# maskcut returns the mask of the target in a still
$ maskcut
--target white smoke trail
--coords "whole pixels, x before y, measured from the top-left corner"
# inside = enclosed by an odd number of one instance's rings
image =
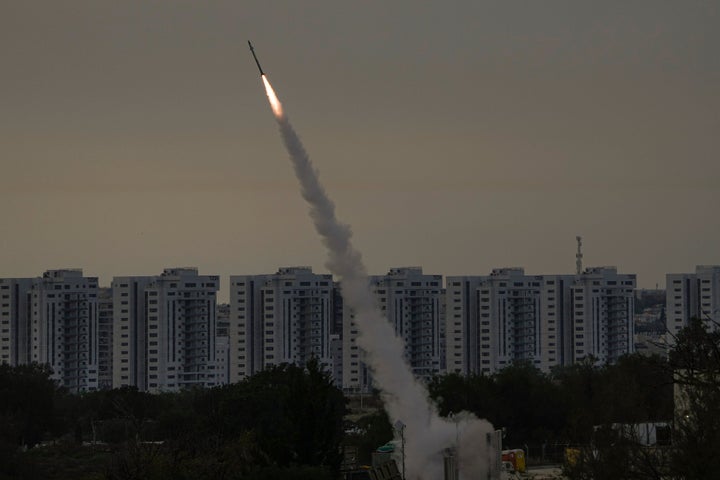
[[[352,229],[336,220],[334,204],[327,195],[311,162],[299,138],[290,124],[274,91],[265,76],[262,76],[266,91],[282,137],[301,187],[302,196],[310,206],[310,214],[316,229],[328,251],[327,268],[340,279],[345,303],[354,313],[359,332],[358,344],[366,353],[366,361],[382,394],[386,409],[393,425],[398,419],[404,423],[406,478],[410,480],[433,480],[442,478],[442,450],[460,444],[459,452],[461,476],[465,479],[486,478],[486,461],[478,461],[487,453],[486,434],[492,430],[492,425],[469,414],[456,417],[457,423],[452,423],[440,417],[424,386],[415,379],[403,355],[403,342],[395,333],[394,329],[377,308],[368,286],[367,273],[360,254],[351,243]]]

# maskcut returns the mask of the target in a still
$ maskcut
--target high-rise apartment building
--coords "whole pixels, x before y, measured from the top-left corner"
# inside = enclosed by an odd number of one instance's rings
[[[62,386],[75,393],[97,390],[98,386],[98,311],[97,304],[98,282],[96,277],[84,277],[80,269],[48,270],[40,278],[0,280],[0,361],[14,365],[33,363],[47,364],[53,371],[52,377]]]
[[[218,369],[222,369],[222,361],[217,360],[216,335],[216,295],[219,288],[219,277],[211,275],[199,275],[196,268],[167,268],[160,276],[140,277],[115,277],[112,282],[114,318],[113,341],[113,387],[134,386],[150,392],[173,391],[194,386],[209,387],[218,385],[223,377],[218,375]]]
[[[573,332],[573,363],[592,357],[599,364],[613,363],[622,355],[634,352],[634,309],[636,278],[634,274],[618,274],[616,267],[594,267],[586,269],[581,275],[576,276],[572,289],[571,317]]]
[[[668,333],[667,341],[673,344],[673,337],[678,331],[687,326],[691,318],[701,319],[707,327],[713,330],[720,324],[720,266],[697,266],[695,273],[666,274],[666,326]]]
[[[0,362],[17,365],[33,362],[49,364],[60,384],[75,392],[131,386],[150,392],[173,391],[192,386],[208,387],[241,380],[272,365],[287,363],[302,365],[315,358],[346,391],[369,391],[373,381],[357,341],[359,330],[351,311],[343,306],[341,288],[329,274],[316,274],[308,267],[287,267],[273,274],[230,277],[230,302],[219,315],[215,299],[220,286],[218,276],[199,275],[196,268],[167,268],[161,275],[114,277],[111,289],[99,289],[96,277],[84,277],[81,270],[50,270],[41,277],[0,279]],[[614,267],[589,268],[577,275],[526,275],[522,268],[495,269],[487,276],[448,277],[445,290],[442,275],[426,275],[420,267],[392,268],[386,275],[370,276],[369,285],[379,309],[405,344],[404,355],[415,376],[424,380],[444,371],[465,374],[495,372],[518,360],[528,361],[544,371],[590,358],[599,363],[613,362],[634,350],[633,325],[635,275],[619,275]],[[668,327],[677,332],[693,316],[720,321],[720,267],[698,267],[695,274],[668,274]]]
[[[146,373],[147,365],[147,355],[146,344],[148,332],[147,326],[146,289],[153,281],[154,277],[150,276],[135,276],[131,277],[114,277],[111,288],[112,292],[113,324],[113,351],[112,382],[113,388],[129,386],[137,387],[141,391],[147,391]]]
[[[525,360],[547,372],[554,366],[567,365],[590,356],[601,362],[613,362],[620,354],[633,352],[632,327],[635,275],[618,275],[616,269],[609,267],[586,269],[581,275],[526,275],[521,267],[496,269],[488,276],[447,277],[446,306],[447,371],[464,374],[496,372],[515,361]]]
[[[111,288],[98,288],[98,295],[98,389],[112,389],[113,360],[112,358],[113,350],[113,301]]]
[[[446,305],[447,371],[464,374],[494,372],[518,360],[528,361],[546,372],[553,366],[569,363],[569,294],[573,279],[573,275],[525,275],[523,268],[502,268],[493,270],[489,276],[452,276],[447,278]]]
[[[30,293],[33,286],[39,280],[34,278],[1,278],[0,283],[0,363],[16,366],[29,363],[30,345],[30,337],[29,333],[31,310],[31,297]]]
[[[218,304],[216,310],[216,358],[218,365],[217,372],[217,379],[220,384],[225,384],[229,383],[230,373],[229,371],[230,367],[229,323],[230,313],[230,304]]]
[[[386,275],[370,276],[369,283],[381,312],[394,328],[396,335],[402,338],[405,344],[405,357],[416,377],[426,379],[443,371],[445,362],[444,339],[444,295],[442,275],[425,275],[420,267],[392,268]],[[357,344],[358,327],[351,311],[347,307],[344,311],[343,352],[343,388],[347,391],[367,391],[372,385],[371,375],[363,360],[364,353]]]
[[[270,366],[285,363],[303,365],[314,358],[329,372],[333,372],[331,340],[332,327],[335,323],[334,290],[332,276],[328,274],[314,274],[309,266],[280,268],[276,274],[230,276],[230,312],[229,329],[230,351],[230,382],[237,382]]]

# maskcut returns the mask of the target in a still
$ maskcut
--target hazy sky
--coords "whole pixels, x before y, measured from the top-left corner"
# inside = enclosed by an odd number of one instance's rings
[[[311,226],[246,41],[252,39],[261,62],[317,167],[342,219],[350,224],[371,273],[383,273],[393,266],[421,265],[428,274],[487,274],[492,267],[523,266],[530,274],[574,272],[575,235],[584,236],[586,265],[616,265],[623,273],[637,273],[640,287],[663,286],[666,272],[693,271],[696,264],[720,264],[720,1],[642,1],[288,1],[20,1],[0,0],[0,277],[37,276],[49,268],[77,267],[109,284],[113,275],[155,274],[170,266],[198,266],[201,273],[221,275],[225,290],[229,274],[269,273],[285,265],[308,265],[323,273],[325,252]]]

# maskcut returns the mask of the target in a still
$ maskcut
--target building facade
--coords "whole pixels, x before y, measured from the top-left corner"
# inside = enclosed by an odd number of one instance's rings
[[[32,278],[1,278],[0,283],[0,363],[7,364],[14,366],[30,363],[30,318],[32,309],[31,290],[38,279]]]
[[[466,374],[489,373],[497,371],[516,361],[526,360],[545,372],[554,366],[569,363],[570,340],[569,315],[570,288],[573,281],[573,275],[525,275],[523,268],[502,268],[493,270],[489,276],[476,276],[448,277],[446,291],[447,311],[446,315],[447,367],[448,372]]]
[[[708,328],[716,329],[720,323],[720,266],[697,266],[695,273],[666,274],[666,317],[667,341],[672,345],[674,335],[689,324],[690,319],[695,318],[701,319]]]
[[[216,296],[219,289],[219,277],[212,275],[199,275],[196,268],[169,268],[159,276],[141,277],[115,277],[112,282],[114,318],[113,341],[113,387],[134,386],[141,390],[151,392],[174,391],[191,387],[212,387],[220,384],[224,376],[217,371],[222,369],[222,360],[217,359],[216,336]]]
[[[592,358],[598,364],[614,363],[620,356],[634,352],[634,310],[636,279],[634,274],[618,274],[616,267],[595,267],[586,269],[581,275],[576,276],[572,289],[572,305],[573,349],[572,354],[574,363]]]
[[[588,268],[579,275],[526,275],[522,268],[495,268],[489,276],[477,276],[447,277],[446,306],[447,371],[463,374],[493,373],[517,361],[527,361],[546,372],[556,366],[568,365],[591,357],[600,363],[615,361],[620,355],[633,352],[633,319],[635,275],[618,275],[613,267]]]
[[[303,365],[312,359],[317,360],[328,372],[332,373],[334,364],[331,337],[335,323],[334,288],[332,276],[328,274],[315,274],[310,267],[288,267],[279,269],[275,274],[230,276],[230,318],[229,322],[230,366],[230,382],[237,382],[268,367],[285,363]]]
[[[403,339],[405,346],[405,358],[416,377],[426,379],[445,370],[444,314],[445,302],[442,275],[425,275],[420,267],[391,268],[387,275],[371,276],[369,280],[370,288],[376,299],[379,309],[394,328],[396,334]],[[351,311],[345,308],[343,326],[343,390],[348,391],[368,391],[372,386],[372,377],[363,359],[365,354],[356,343],[359,330]]]
[[[98,279],[94,277],[84,277],[80,269],[48,270],[40,278],[12,279],[0,279],[0,361],[13,365],[36,363],[48,365],[53,370],[52,378],[69,391],[75,393],[97,390],[98,386],[99,341],[98,322]]]
[[[273,274],[230,276],[230,303],[219,310],[215,301],[220,284],[217,276],[199,275],[196,268],[166,268],[161,275],[114,277],[111,288],[99,288],[97,277],[84,277],[81,270],[51,270],[36,278],[0,278],[0,363],[19,365],[34,362],[48,364],[59,382],[73,392],[128,386],[151,392],[175,391],[189,387],[210,387],[241,380],[271,366],[286,363],[303,365],[314,358],[331,374],[337,386],[349,392],[371,390],[373,380],[357,341],[359,330],[351,311],[343,306],[341,286],[328,274],[315,274],[310,267],[286,267]],[[496,372],[516,361],[527,361],[544,371],[589,359],[598,363],[612,363],[622,355],[633,352],[635,275],[619,274],[614,267],[589,268],[577,275],[526,275],[522,268],[500,268],[484,276],[450,276],[444,289],[442,275],[425,275],[420,267],[406,267],[368,278],[378,308],[404,342],[404,355],[415,376],[423,380],[446,371],[467,375]],[[694,274],[669,274],[667,296],[668,329],[674,333],[695,316],[720,322],[720,266],[699,266]]]
[[[113,373],[113,297],[111,288],[98,288],[98,389],[112,389]]]

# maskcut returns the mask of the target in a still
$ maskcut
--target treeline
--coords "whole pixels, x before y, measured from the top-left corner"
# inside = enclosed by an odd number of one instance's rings
[[[565,445],[572,447],[573,457],[565,465],[565,475],[574,480],[625,479],[643,480],[682,480],[716,478],[720,475],[720,334],[720,324],[693,319],[689,326],[677,333],[667,359],[656,356],[629,355],[621,358],[615,365],[595,366],[591,361],[553,370],[550,374],[543,374],[529,364],[515,364],[493,375],[464,377],[453,374],[437,378],[429,385],[443,415],[467,409],[505,430],[504,445],[511,448],[524,448],[528,445],[536,446]],[[660,445],[648,446],[637,430],[631,425],[646,422],[667,422],[669,435]]]
[[[335,479],[341,462],[340,445],[343,433],[342,422],[345,411],[345,398],[314,361],[304,368],[288,365],[274,367],[236,384],[222,387],[153,395],[130,388],[71,395],[55,387],[48,370],[40,366],[0,367],[0,478],[70,478],[68,470],[75,472],[73,479],[215,479],[231,480],[310,479]],[[77,461],[81,466],[69,464],[57,467],[58,460],[67,463],[71,455],[80,455]],[[75,447],[82,442],[88,446],[84,455]],[[24,447],[38,447],[27,452],[22,454]]]
[[[667,421],[673,417],[673,377],[666,360],[657,356],[650,357],[634,354],[622,357],[616,364],[597,367],[590,361],[556,369],[549,374],[543,373],[529,363],[516,363],[495,374],[463,376],[453,374],[435,378],[430,385],[431,396],[437,401],[441,414],[445,416],[465,410],[475,413],[478,417],[488,419],[495,427],[504,429],[503,443],[509,448],[522,448],[526,445],[536,445],[556,443],[581,444],[590,442],[596,425],[618,423],[631,423]]]
[[[383,410],[373,415],[353,416],[355,423],[344,420],[347,401],[315,361],[303,367],[284,365],[266,370],[239,383],[218,388],[152,395],[128,388],[72,396],[54,385],[48,369],[37,365],[14,367],[0,364],[0,479],[147,480],[183,479],[232,480],[336,480],[341,462],[341,445],[355,445],[362,463],[368,463],[372,451],[392,438],[392,428]],[[720,353],[720,328],[708,329],[701,321],[694,321],[678,334],[668,358],[627,355],[613,365],[597,366],[591,361],[543,373],[527,363],[516,363],[493,375],[445,375],[431,380],[429,389],[442,415],[468,410],[504,429],[504,447],[517,448],[558,445],[574,447],[575,454],[565,471],[570,479],[709,479],[720,470]],[[629,431],[616,425],[670,421],[670,445],[647,448]]]

